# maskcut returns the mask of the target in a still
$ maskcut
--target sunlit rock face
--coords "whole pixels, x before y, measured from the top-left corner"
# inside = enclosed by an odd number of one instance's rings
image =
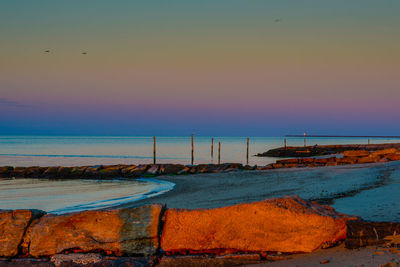
[[[213,209],[188,210],[184,209],[170,209],[166,211],[164,219],[165,223],[161,239],[161,248],[168,253],[205,252],[236,251],[277,251],[290,253],[299,252],[311,252],[323,246],[328,246],[346,237],[346,222],[349,218],[339,213],[327,206],[323,206],[316,203],[303,200],[296,196],[280,198]]]
[[[34,221],[27,231],[22,246],[23,252],[36,257],[40,256],[53,255],[65,251],[79,252],[102,251],[118,255],[129,254],[144,254],[146,255],[155,253],[159,245],[158,235],[160,215],[163,209],[162,205],[157,204],[155,205],[148,205],[135,208],[95,211],[89,211],[60,215],[48,214],[39,219]]]
[[[18,255],[18,247],[21,242],[26,229],[31,221],[36,218],[42,216],[44,212],[36,210],[0,210],[0,256],[5,257],[10,257]]]

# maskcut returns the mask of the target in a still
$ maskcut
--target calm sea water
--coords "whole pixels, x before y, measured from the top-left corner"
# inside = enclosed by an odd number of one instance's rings
[[[0,166],[6,165],[17,166],[56,166],[60,165],[67,166],[106,164],[133,164],[152,163],[153,151],[153,140],[151,136],[135,136],[129,137],[107,136],[100,137],[96,136],[0,136]],[[218,142],[221,142],[221,162],[246,163],[246,137],[214,137],[214,156],[211,158],[211,137],[194,136],[194,164],[217,162]],[[190,164],[191,151],[190,142],[190,136],[185,137],[157,137],[157,163],[173,163]],[[249,165],[264,165],[275,161],[275,158],[264,158],[252,156],[259,153],[282,146],[284,137],[250,137],[249,155]],[[321,145],[328,144],[352,144],[357,143],[364,144],[368,143],[368,138],[307,138],[307,144],[312,145],[317,144]],[[400,142],[400,139],[378,138],[371,138],[371,143],[381,143]],[[303,138],[287,138],[287,145],[303,145]]]
[[[170,190],[176,185],[166,181],[151,179],[125,180],[59,180],[37,179],[0,179],[0,209],[25,209],[30,208],[35,209],[39,209],[58,214],[86,210],[106,208],[131,202],[155,196]]]

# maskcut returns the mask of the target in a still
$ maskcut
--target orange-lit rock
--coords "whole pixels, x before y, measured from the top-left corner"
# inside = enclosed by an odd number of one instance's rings
[[[314,162],[318,164],[326,164],[328,162],[328,158],[317,158],[319,159],[315,159]]]
[[[353,164],[357,163],[357,162],[359,158],[357,157],[344,157],[342,158],[338,158],[337,161],[338,164]]]
[[[182,209],[168,209],[164,216],[165,223],[161,239],[161,248],[168,253],[205,252],[215,252],[228,250],[253,252],[258,251],[303,252],[310,252],[322,246],[332,244],[346,237],[346,218],[331,208],[303,200],[295,196],[237,205],[213,209],[186,210]]]
[[[18,252],[18,247],[22,240],[25,231],[30,222],[35,218],[42,216],[44,212],[37,210],[0,210],[0,257],[9,257],[16,256]]]
[[[386,158],[391,161],[396,161],[400,160],[400,153],[395,153],[391,154],[385,155]]]
[[[257,166],[257,168],[255,169],[260,170],[266,170],[273,169],[273,165],[272,167],[273,164],[267,164],[269,165],[261,166]]]
[[[289,168],[294,168],[298,167],[298,164],[292,163],[290,164],[285,164],[284,167]]]
[[[365,156],[367,157],[361,157],[357,159],[357,163],[372,163],[377,162],[381,159],[375,157],[369,156]]]
[[[299,163],[310,164],[310,163],[314,163],[314,160],[316,159],[312,158],[301,158],[300,160],[299,158]]]
[[[375,157],[377,156],[381,156],[390,154],[394,154],[394,153],[398,152],[396,148],[390,148],[388,149],[384,149],[375,151],[370,154]]]
[[[159,242],[158,237],[158,231],[160,216],[162,205],[148,205],[135,208],[120,209],[96,211],[87,211],[62,215],[48,214],[39,219],[34,221],[27,231],[22,246],[23,252],[36,257],[40,256],[53,255],[60,252],[72,250],[84,252],[95,251],[103,251],[119,255],[124,254],[151,254],[155,252],[158,247]]]
[[[364,157],[369,156],[370,152],[365,150],[347,150],[349,151],[344,151],[343,154],[344,157]]]
[[[274,169],[281,168],[285,165],[278,163],[273,163],[272,166]]]
[[[336,162],[329,162],[325,165],[328,166],[336,166],[339,164]]]
[[[295,164],[299,163],[299,159],[297,158],[293,158],[295,159],[287,159],[281,160],[277,160],[276,163],[283,164]]]

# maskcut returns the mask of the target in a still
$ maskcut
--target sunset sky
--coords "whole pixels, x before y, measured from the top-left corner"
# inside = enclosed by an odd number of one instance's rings
[[[353,0],[249,1],[237,0],[215,1],[121,1],[89,0],[63,1],[1,0],[0,6],[0,134],[153,135],[186,135],[193,132],[200,135],[248,135],[265,136],[302,133],[306,131],[311,134],[400,135],[400,1]]]

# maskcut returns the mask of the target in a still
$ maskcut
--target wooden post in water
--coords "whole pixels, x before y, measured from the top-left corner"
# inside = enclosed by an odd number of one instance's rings
[[[370,139],[368,139],[368,145],[370,145]]]
[[[218,165],[220,165],[220,158],[221,144],[222,143],[218,142]]]
[[[213,161],[213,138],[211,138],[211,161]]]
[[[304,147],[306,147],[306,133],[304,131]]]
[[[287,149],[287,145],[286,138],[284,140],[284,145],[285,151]]]
[[[247,141],[246,154],[246,165],[249,165],[249,137],[247,137]]]
[[[157,137],[153,136],[153,164],[156,164],[156,138]]]
[[[194,148],[193,137],[193,133],[191,136],[191,165],[195,164],[194,163]]]

